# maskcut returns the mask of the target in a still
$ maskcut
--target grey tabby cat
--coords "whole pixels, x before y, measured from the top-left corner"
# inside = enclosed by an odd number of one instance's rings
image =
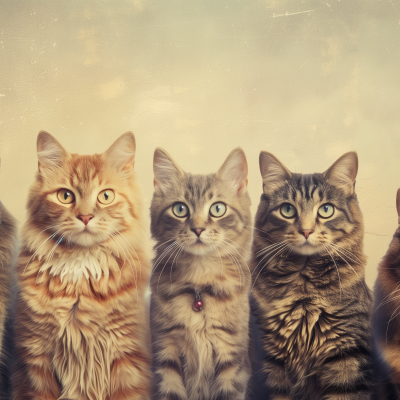
[[[151,230],[153,238],[157,241],[155,262],[151,279],[151,317],[155,378],[153,399],[162,400],[244,400],[250,375],[249,348],[249,320],[250,316],[249,295],[251,280],[250,271],[246,261],[250,258],[251,234],[250,200],[247,190],[247,163],[243,151],[238,148],[233,150],[216,174],[204,175],[194,175],[184,172],[163,149],[156,149],[154,156],[155,190],[151,206]]]
[[[271,400],[367,400],[371,398],[372,382],[372,351],[370,318],[372,301],[371,294],[364,281],[363,222],[354,188],[358,165],[357,153],[353,152],[346,153],[333,164],[327,171],[308,175],[290,172],[278,159],[268,152],[260,152],[260,168],[263,181],[263,192],[256,216],[252,268],[254,287],[254,309],[259,324],[263,332],[262,342],[265,353],[262,370]]]

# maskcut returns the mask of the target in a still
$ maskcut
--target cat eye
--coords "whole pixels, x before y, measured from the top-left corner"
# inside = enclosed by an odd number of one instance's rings
[[[72,191],[71,191],[67,189],[60,189],[57,193],[57,197],[59,201],[63,204],[70,204],[74,202],[75,201],[75,197]]]
[[[288,203],[286,203],[282,205],[280,209],[281,215],[286,218],[292,218],[296,216],[296,208],[292,205]]]
[[[334,213],[334,206],[331,204],[327,203],[323,205],[318,209],[318,215],[323,218],[327,218],[331,217]]]
[[[172,208],[174,215],[180,218],[186,217],[188,214],[188,207],[183,203],[176,203]]]
[[[113,202],[115,198],[115,194],[113,190],[109,189],[107,189],[100,192],[97,198],[100,203],[103,204],[107,205]]]
[[[224,203],[220,202],[216,203],[215,203],[211,206],[209,211],[211,216],[216,217],[218,218],[223,216],[226,212],[227,207],[226,206]]]

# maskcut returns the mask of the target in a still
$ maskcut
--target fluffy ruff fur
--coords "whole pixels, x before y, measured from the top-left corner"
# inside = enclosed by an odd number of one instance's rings
[[[146,233],[141,203],[135,176],[130,167],[120,171],[110,161],[110,154],[83,156],[64,154],[55,139],[44,138],[51,142],[50,151],[41,153],[53,156],[51,162],[59,162],[60,166],[46,165],[46,159],[39,158],[41,164],[28,199],[28,219],[22,231],[22,246],[17,265],[19,293],[15,331],[17,364],[13,378],[13,399],[70,400],[148,400],[150,395],[150,340],[148,308],[145,295],[149,274],[149,255],[145,241]],[[59,204],[53,190],[61,186],[74,190],[77,201],[71,205]],[[116,192],[116,201],[107,208],[95,202],[102,184]],[[89,229],[75,215],[93,213],[93,236],[84,233]],[[85,234],[86,246],[80,245],[80,238]],[[123,138],[133,141],[133,137],[126,134]],[[93,208],[88,208],[89,201],[93,201]]]

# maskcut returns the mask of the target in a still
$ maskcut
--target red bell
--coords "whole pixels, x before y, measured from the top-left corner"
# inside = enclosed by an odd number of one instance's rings
[[[200,300],[198,300],[193,303],[193,310],[197,312],[202,310],[203,306],[203,302]]]

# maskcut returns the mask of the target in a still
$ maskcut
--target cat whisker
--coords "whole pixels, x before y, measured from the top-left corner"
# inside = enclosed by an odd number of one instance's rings
[[[114,234],[116,233],[111,233],[112,237],[111,235],[112,240],[119,246],[120,250],[121,249],[124,256],[124,263],[120,270],[120,274],[122,274],[122,270],[125,264],[125,261],[129,261],[128,262],[131,268],[135,283],[136,289],[136,293],[137,291],[137,273],[134,272],[133,267],[126,253],[121,245],[117,239],[118,235]],[[133,262],[133,259],[131,255],[132,260]],[[135,265],[135,269],[136,271],[136,267]]]
[[[131,248],[134,252],[136,256],[137,260],[139,264],[139,269],[140,277],[141,279],[141,274],[142,268],[140,259],[135,249],[131,243],[128,240],[121,232],[117,231],[116,231],[120,236],[122,240],[124,240]]]
[[[254,269],[252,273],[252,275],[253,275],[258,266],[259,266],[264,259],[274,251],[283,247],[287,244],[288,241],[286,240],[281,242],[280,242],[270,246],[268,246],[268,250],[265,252],[268,253],[264,255],[260,260]]]
[[[336,261],[334,259],[327,246],[323,245],[328,253],[332,259],[335,265],[337,272],[339,281],[340,295],[340,299],[341,301],[342,291],[341,282],[339,270],[337,266]]]
[[[359,274],[355,271],[355,270],[347,261],[344,257],[345,257],[345,254],[340,251],[340,250],[336,248],[331,245],[328,244],[333,251],[335,251],[338,256],[353,270],[356,275],[360,278]]]
[[[128,254],[132,261],[135,268],[135,273],[136,277],[135,281],[137,282],[138,277],[137,275],[137,271],[136,264],[134,259],[130,253],[128,249],[123,240],[124,239],[122,235],[117,231],[114,231],[113,236],[116,238],[120,238],[121,240],[122,245],[124,245],[127,254]],[[133,274],[133,270],[132,268],[132,272]]]
[[[335,247],[336,248],[340,249],[341,251],[345,253],[350,260],[350,261],[357,262],[364,267],[366,266],[362,263],[362,262],[355,254],[350,252],[350,251],[340,246],[335,243],[330,243],[330,245]]]
[[[51,229],[52,228],[59,227],[59,225],[54,225],[50,226],[46,228],[37,234],[33,240],[32,239],[32,243],[36,240],[39,235],[47,230]],[[28,247],[28,243],[26,243],[26,245],[22,248],[27,249]]]
[[[160,279],[163,272],[165,268],[168,263],[169,259],[173,256],[174,253],[179,251],[180,245],[178,244],[177,243],[173,250],[170,254],[166,262],[165,262],[163,267],[159,275],[159,277],[157,283],[157,294],[158,292]]]
[[[235,247],[229,243],[226,242],[226,240],[228,240],[232,242],[243,249],[245,251],[246,251],[245,249],[232,240],[227,238],[224,238],[226,239],[222,241],[234,249],[237,254],[242,258],[247,267],[249,271],[249,273],[251,273],[250,269],[245,259]]]
[[[277,256],[287,249],[287,248],[291,246],[287,243],[285,243],[282,247],[276,248],[272,250],[276,252],[275,253],[272,257],[273,258],[268,259],[260,270],[258,274],[253,283],[251,290],[255,289],[254,288],[255,283],[265,266]],[[263,258],[264,259],[266,256],[263,257]],[[255,270],[254,268],[253,273]]]
[[[386,304],[392,301],[393,300],[389,300],[391,296],[393,296],[396,292],[400,292],[400,283],[399,283],[394,290],[383,298],[381,302],[378,306],[375,311],[377,311],[381,306]],[[395,298],[399,297],[400,296],[396,296]]]
[[[176,243],[177,245],[177,241],[175,241],[169,245],[163,250],[159,256],[154,262],[153,269],[152,267],[152,272],[149,279],[150,280],[152,275],[157,267],[159,263],[160,262],[161,262],[165,255],[173,248]]]
[[[156,269],[161,262],[170,252],[172,250],[178,245],[177,241],[174,241],[173,243],[166,247],[168,248],[164,249],[160,255],[154,263],[154,265],[152,271],[150,275],[149,280],[150,281]]]
[[[155,250],[165,244],[175,239],[173,238],[171,239],[170,239],[153,248],[153,250]]]
[[[221,256],[219,251],[217,247],[213,241],[212,242],[212,243],[219,256],[221,263],[221,278],[223,275],[223,264]]]
[[[256,230],[260,232],[262,232],[266,234],[268,234],[268,232],[264,231],[254,227],[254,226],[249,225],[245,225],[243,226],[249,227]],[[265,237],[263,238],[265,239],[272,243],[273,242],[269,239]]]
[[[400,313],[398,313],[395,315],[394,315],[397,311],[398,309],[399,311],[400,307],[399,305],[393,312],[388,322],[386,332],[386,346],[388,343],[388,332],[389,326],[392,320],[396,318],[396,317],[400,315]]]
[[[43,245],[49,240],[53,238],[57,235],[58,231],[56,231],[56,232],[49,236],[36,250],[32,255],[28,261],[24,269],[23,274],[24,275],[27,268],[29,264],[33,258],[38,252]]]
[[[179,257],[179,256],[182,251],[184,247],[183,245],[180,245],[178,251],[175,256],[172,262],[170,270],[170,282],[172,285],[172,270],[175,260],[177,263],[177,257]]]
[[[232,261],[234,263],[238,270],[239,276],[240,288],[242,285],[242,273],[244,274],[242,269],[238,261],[234,255],[234,254],[229,251],[229,249],[223,247],[222,244],[223,243],[216,243],[217,245],[218,246],[226,252],[228,256]]]

